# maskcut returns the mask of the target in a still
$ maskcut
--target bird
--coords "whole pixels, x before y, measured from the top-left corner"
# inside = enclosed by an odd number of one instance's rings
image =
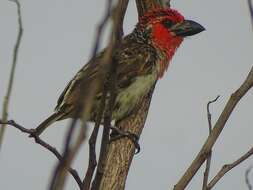
[[[156,82],[163,77],[165,72],[170,64],[173,56],[185,38],[199,33],[205,30],[202,25],[192,20],[186,20],[183,15],[176,10],[171,8],[156,8],[145,13],[139,20],[132,32],[124,37],[118,47],[113,51],[112,60],[117,63],[115,81],[115,100],[112,111],[112,120],[119,121],[131,114],[135,107],[142,99],[146,95],[147,95]],[[89,93],[92,83],[100,78],[103,73],[104,65],[101,60],[106,51],[102,51],[84,65],[69,82],[59,98],[53,114],[51,115],[34,129],[34,135],[39,135],[48,127],[53,123],[57,121],[69,118],[74,118],[80,102],[80,98],[83,98],[85,93]],[[88,121],[94,122],[97,116],[103,91],[103,84],[96,87],[90,110],[86,119]]]

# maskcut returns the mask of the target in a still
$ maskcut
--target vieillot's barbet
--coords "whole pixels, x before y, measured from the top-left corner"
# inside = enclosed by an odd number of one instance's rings
[[[183,41],[185,37],[197,34],[205,30],[203,26],[191,20],[185,20],[183,16],[176,10],[170,8],[157,9],[147,12],[144,16],[140,18],[133,32],[123,38],[121,43],[114,52],[112,56],[112,60],[117,62],[116,77],[116,97],[112,115],[112,120],[119,121],[128,116],[138,103],[150,90],[159,78],[163,76],[169,65],[171,60],[177,49]],[[105,51],[103,51],[94,58],[89,61],[74,77],[68,84],[60,96],[58,100],[55,112],[39,125],[34,131],[34,135],[39,135],[49,126],[56,121],[68,118],[73,118],[81,101],[79,97],[84,97],[82,93],[89,91],[88,86],[95,80],[101,77],[101,70],[103,70],[104,65],[101,60]],[[90,113],[88,114],[87,121],[95,121],[99,107],[103,89],[102,84],[96,88],[94,100],[92,104]]]

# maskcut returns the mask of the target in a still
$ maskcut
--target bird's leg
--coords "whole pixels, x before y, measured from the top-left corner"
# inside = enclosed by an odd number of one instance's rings
[[[114,126],[110,126],[110,128],[112,131],[110,137],[110,142],[117,140],[121,138],[127,137],[128,138],[134,143],[136,150],[135,154],[138,154],[140,151],[140,146],[138,142],[139,138],[139,136],[131,132],[127,131],[123,131],[120,129]]]

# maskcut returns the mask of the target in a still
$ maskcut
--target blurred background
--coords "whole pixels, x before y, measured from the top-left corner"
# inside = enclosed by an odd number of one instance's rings
[[[222,110],[231,93],[235,91],[244,80],[252,66],[253,33],[246,0],[242,1],[233,0],[227,1],[210,1],[194,0],[190,1],[174,0],[171,7],[179,10],[187,19],[195,20],[205,26],[206,31],[193,37],[186,39],[177,52],[164,78],[160,80],[156,87],[145,128],[140,139],[141,153],[134,157],[127,181],[126,189],[172,189],[198,152],[208,135],[208,129],[206,111],[206,105],[208,101],[214,99],[217,95],[221,95],[220,100],[211,106],[212,117],[214,123]],[[52,112],[56,104],[57,99],[67,83],[74,75],[89,59],[96,32],[96,27],[103,15],[106,1],[98,0],[87,1],[79,0],[72,1],[62,0],[20,0],[22,10],[24,33],[20,48],[14,86],[10,104],[9,117],[28,128],[34,128]],[[0,155],[0,188],[5,190],[20,189],[30,189],[43,190],[47,188],[51,173],[57,161],[54,155],[36,144],[24,134],[12,127],[8,127]],[[212,177],[224,164],[229,163],[238,158],[252,146],[253,140],[252,116],[253,94],[250,90],[235,109],[214,148],[210,176]],[[17,34],[17,17],[15,4],[7,0],[0,0],[0,100],[1,106],[5,95],[12,59],[12,53]],[[228,173],[213,189],[247,189],[244,177],[245,171],[253,162],[252,157]],[[56,123],[42,134],[42,138],[61,151],[68,120]],[[130,1],[125,19],[124,28],[126,34],[132,31],[137,21],[137,13],[134,1]],[[88,147],[86,142],[73,165],[79,172],[82,177],[86,171],[88,156]],[[201,189],[204,166],[193,179],[187,189]],[[78,189],[77,185],[70,175],[65,189]],[[103,46],[105,46],[108,33],[108,28],[104,35]],[[250,176],[253,184],[253,171]],[[88,131],[92,131],[92,123]]]

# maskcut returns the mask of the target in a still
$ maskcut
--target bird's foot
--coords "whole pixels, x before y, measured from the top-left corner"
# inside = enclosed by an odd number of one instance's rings
[[[128,138],[132,141],[136,149],[135,155],[136,153],[137,155],[140,151],[140,146],[138,140],[139,142],[139,136],[131,132],[127,131],[123,131],[116,127],[111,126],[110,128],[112,131],[111,135],[110,136],[110,142],[117,140],[121,138],[127,137]]]

